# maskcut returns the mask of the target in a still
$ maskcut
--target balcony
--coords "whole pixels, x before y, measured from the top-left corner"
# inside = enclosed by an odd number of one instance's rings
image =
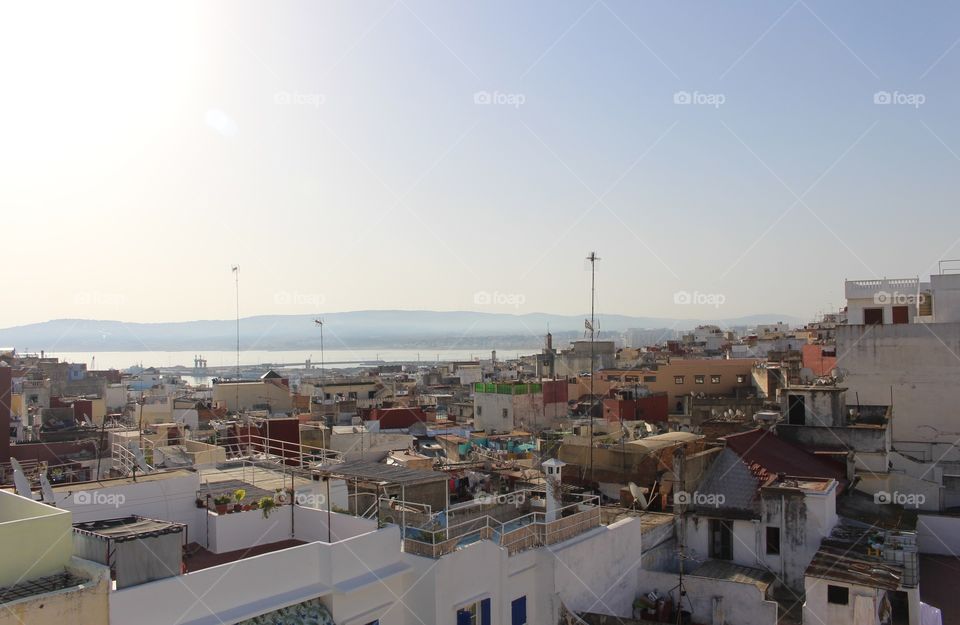
[[[508,502],[489,507],[471,502],[454,507],[445,512],[422,516],[416,512],[405,513],[406,520],[420,520],[420,527],[407,525],[403,545],[404,552],[431,558],[438,558],[482,540],[489,540],[506,549],[511,556],[527,550],[563,542],[601,525],[601,510],[598,496],[570,495],[570,501],[550,514],[532,509],[539,507],[533,496],[543,491],[518,491],[490,499],[504,499]]]
[[[870,280],[845,280],[845,298],[853,299],[873,298],[878,292],[913,294],[917,292],[921,281],[917,278],[889,279],[885,278]]]

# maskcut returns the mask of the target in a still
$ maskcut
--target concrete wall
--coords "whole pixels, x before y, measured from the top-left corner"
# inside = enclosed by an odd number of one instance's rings
[[[0,615],[0,625],[62,625],[78,623],[108,624],[109,613],[110,571],[108,567],[77,558],[72,558],[66,567],[68,571],[88,581],[83,584],[82,588],[74,588],[36,595],[21,600],[4,603]]]
[[[398,548],[400,543],[399,528],[389,527],[332,544],[314,542],[116,591],[111,596],[110,614],[112,623],[136,623],[140,625],[168,625],[175,622],[187,625],[231,623],[317,597],[330,607],[338,624],[367,623],[375,617],[359,622],[376,605],[370,602],[375,595],[385,604],[392,604],[402,591],[399,582],[406,574]],[[380,617],[382,625],[407,625],[410,621],[403,611],[394,609]]]
[[[846,425],[846,411],[845,389],[829,387],[795,387],[783,387],[780,392],[781,411],[785,419],[789,419],[790,396],[803,397],[805,412],[805,425],[818,426],[841,426]]]
[[[6,491],[0,491],[0,543],[3,547],[3,556],[0,562],[0,588],[60,572],[69,563],[73,553],[71,514]]]
[[[889,428],[882,426],[864,426],[836,427],[820,426],[808,424],[804,426],[777,423],[776,428],[777,435],[786,440],[802,446],[809,446],[819,449],[829,448],[840,449],[846,447],[859,452],[870,452],[885,453],[889,451],[891,443]]]
[[[293,506],[285,505],[274,508],[267,519],[259,509],[243,512],[219,515],[207,510],[209,529],[207,548],[214,553],[223,553],[276,542],[293,538],[293,527],[292,522]]]
[[[327,542],[328,538],[327,527],[327,511],[318,509],[295,506],[295,538],[308,542],[317,541]],[[335,542],[351,538],[377,530],[377,524],[375,520],[361,518],[334,512],[330,512],[331,528],[330,538]]]
[[[725,623],[740,625],[776,625],[778,607],[775,602],[765,600],[762,591],[752,584],[688,575],[684,575],[684,583],[687,596],[683,603],[683,608],[690,611],[692,603],[692,620],[696,623],[714,623],[714,602],[719,599]],[[642,570],[638,572],[636,584],[637,594],[645,594],[654,590],[664,594],[677,585],[678,578],[676,574]],[[823,621],[827,623],[840,623],[844,621]],[[674,592],[674,600],[678,599]]]
[[[405,604],[417,607],[417,614],[424,623],[454,623],[457,609],[469,603],[490,598],[494,624],[509,624],[512,600],[526,596],[528,624],[556,624],[560,599],[572,610],[587,610],[626,617],[631,614],[635,583],[635,571],[639,568],[642,554],[640,523],[637,518],[629,518],[612,525],[600,527],[553,546],[525,551],[509,556],[506,550],[489,541],[480,541],[435,560],[407,554],[404,559],[416,569],[413,578],[415,582],[405,596]]]
[[[781,497],[765,495],[762,500],[760,518],[755,520],[734,519],[729,521],[732,526],[732,562],[754,568],[768,569],[778,576],[780,580],[798,592],[803,588],[805,570],[820,546],[822,538],[828,534],[837,522],[834,494],[824,495],[798,495]],[[688,554],[693,562],[687,564],[691,568],[709,559],[709,536],[710,518],[703,516],[687,518],[686,525]],[[780,554],[767,554],[766,531],[767,526],[780,528]]]
[[[885,590],[824,579],[807,577],[805,587],[805,601],[803,605],[803,623],[854,623],[854,613],[858,597],[865,597],[872,606],[871,610],[875,615],[878,604],[885,594]],[[828,589],[830,585],[848,588],[849,594],[849,599],[846,605],[828,603],[827,599]],[[910,613],[910,625],[917,625],[919,621],[919,593],[917,589],[907,589]]]
[[[917,539],[918,551],[922,553],[944,555],[955,557],[960,551],[960,516],[943,516],[931,514],[922,514],[918,516],[917,529]]]
[[[195,502],[200,485],[199,474],[183,471],[174,476],[160,479],[142,476],[137,483],[127,479],[109,480],[95,483],[55,488],[56,507],[72,512],[74,522],[84,522],[138,515],[187,524],[190,542],[206,543],[205,509],[197,509]]]
[[[636,587],[635,572],[640,569],[642,554],[642,535],[639,518],[631,517],[607,526],[602,526],[552,548],[555,561],[553,566],[556,591],[565,605],[575,612],[588,611],[627,617],[632,616],[632,603],[635,597]]]
[[[544,411],[543,393],[530,393],[519,395],[511,395],[495,393],[476,393],[474,397],[474,423],[476,429],[488,432],[509,432],[516,428],[522,427],[526,429],[533,428],[535,424],[544,424],[548,417]]]
[[[246,382],[238,384],[227,382],[213,385],[213,401],[223,403],[229,411],[236,411],[238,395],[241,409],[251,409],[256,405],[270,404],[272,412],[291,412],[293,404],[289,388],[266,381],[260,382]]]
[[[937,323],[933,324],[907,324],[876,326],[838,326],[837,331],[838,367],[845,372],[844,382],[850,394],[857,391],[861,405],[890,405],[892,393],[894,415],[892,421],[894,444],[907,441],[922,443],[954,443],[958,434],[953,412],[960,403],[960,386],[955,383],[960,366],[955,356],[960,352],[960,323]],[[955,459],[959,455],[955,452],[945,460]]]

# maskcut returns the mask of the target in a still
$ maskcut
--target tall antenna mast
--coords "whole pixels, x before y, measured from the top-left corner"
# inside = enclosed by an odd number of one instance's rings
[[[235,383],[236,397],[236,410],[240,412],[239,392],[240,372],[240,328],[239,305],[239,265],[236,264],[231,267],[235,277],[236,318],[236,379]]]
[[[324,388],[325,374],[324,349],[323,334],[323,322],[322,317],[318,317],[314,320],[315,325],[319,326],[320,330],[321,368],[320,376],[321,398],[321,408],[322,414],[325,414],[325,392]]]
[[[595,334],[595,265],[596,261],[601,260],[594,251],[591,251],[587,258],[591,265],[591,304],[590,319],[588,324],[586,324],[590,332],[590,407],[588,415],[589,421],[589,479],[592,485],[594,475],[593,470],[593,458],[594,430],[593,413],[595,406],[594,386],[595,364],[595,350],[594,346]]]

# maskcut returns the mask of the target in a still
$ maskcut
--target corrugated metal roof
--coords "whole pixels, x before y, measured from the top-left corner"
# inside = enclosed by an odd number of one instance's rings
[[[777,579],[770,572],[745,566],[722,560],[708,560],[690,573],[690,575],[756,585],[763,593]]]
[[[143,538],[149,536],[157,536],[170,533],[182,532],[186,526],[178,523],[135,516],[123,517],[125,518],[110,519],[74,524],[74,528],[82,532],[86,532],[102,538],[117,541],[123,541]]]
[[[780,439],[769,430],[756,429],[746,432],[728,435],[722,439],[731,450],[766,477],[770,477],[780,473],[796,477],[818,477],[835,479],[842,484],[846,483],[846,469],[840,464],[810,453],[799,447]]]

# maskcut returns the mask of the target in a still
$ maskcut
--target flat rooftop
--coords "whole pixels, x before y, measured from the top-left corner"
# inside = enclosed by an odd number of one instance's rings
[[[770,572],[736,564],[730,561],[716,560],[708,560],[692,571],[690,575],[743,583],[752,584],[765,593],[770,585],[776,580],[775,576]]]
[[[201,491],[207,491],[219,493],[225,492],[229,489],[231,493],[238,488],[242,488],[248,491],[248,497],[253,494],[253,490],[265,492],[271,496],[277,489],[294,488],[313,484],[310,479],[301,475],[295,475],[291,478],[291,473],[282,471],[282,464],[276,469],[259,466],[249,465],[230,466],[226,465],[221,467],[200,469]]]
[[[340,463],[326,467],[321,467],[313,471],[322,475],[327,475],[335,477],[354,478],[366,481],[408,485],[442,481],[446,482],[448,478],[447,473],[417,469],[413,469],[395,465],[388,465],[366,460]]]
[[[819,549],[806,570],[805,575],[822,579],[837,581],[849,584],[855,584],[894,591],[899,589],[904,576],[904,570],[902,566],[885,561],[883,557],[870,551],[870,547],[877,533],[877,529],[843,525],[838,525],[833,531],[830,537],[824,538]]]
[[[131,477],[124,477],[105,479],[87,482],[71,482],[52,486],[53,492],[71,492],[76,491],[80,485],[85,489],[104,488],[120,486],[137,483],[157,481],[195,475],[195,471],[184,469],[176,469],[174,470],[161,470],[150,473],[138,473],[135,479]]]
[[[217,554],[211,552],[196,543],[190,543],[186,548],[183,560],[188,573],[226,564],[247,558],[299,546],[308,543],[295,539],[288,539],[280,541],[228,552]]]

